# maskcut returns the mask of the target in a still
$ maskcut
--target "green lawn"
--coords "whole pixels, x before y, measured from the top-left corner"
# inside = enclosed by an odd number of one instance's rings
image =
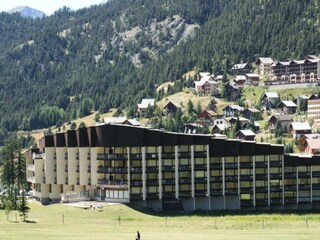
[[[135,239],[136,231],[140,231],[142,240],[149,239],[181,239],[185,240],[204,239],[258,239],[262,240],[267,239],[288,239],[292,240],[297,239],[320,239],[320,214],[305,214],[301,215],[291,214],[275,214],[208,216],[186,215],[170,216],[146,214],[135,210],[127,206],[123,205],[106,206],[102,210],[92,209],[87,210],[68,206],[58,205],[42,206],[36,203],[30,203],[31,210],[29,217],[30,223],[22,223],[18,216],[18,222],[15,222],[15,212],[11,212],[9,223],[6,219],[5,211],[0,211],[0,240],[15,239],[33,240],[42,239],[90,239],[94,240],[111,239],[123,240],[128,239]],[[62,220],[64,215],[64,225]]]

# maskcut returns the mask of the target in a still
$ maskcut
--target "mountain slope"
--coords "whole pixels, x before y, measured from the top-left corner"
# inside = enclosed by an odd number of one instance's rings
[[[10,13],[19,12],[23,17],[40,18],[45,16],[47,15],[43,12],[39,10],[31,8],[27,6],[18,6],[8,11],[8,13]]]
[[[129,114],[133,114],[135,104],[145,97],[154,97],[156,88],[161,82],[178,80],[185,72],[193,69],[220,72],[229,71],[231,65],[239,61],[252,61],[258,56],[268,56],[280,59],[298,57],[302,57],[306,54],[319,53],[319,13],[318,2],[314,0],[303,1],[253,0],[234,1],[212,0],[126,0],[120,1],[114,0],[102,5],[84,9],[74,12],[67,8],[61,9],[51,16],[41,19],[22,18],[17,14],[0,13],[0,104],[0,119],[3,135],[8,130],[41,128],[86,115],[93,109],[103,111],[113,107],[129,107]]]

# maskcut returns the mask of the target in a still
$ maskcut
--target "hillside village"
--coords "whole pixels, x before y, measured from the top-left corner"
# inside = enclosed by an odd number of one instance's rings
[[[320,138],[319,129],[320,119],[318,111],[320,104],[317,87],[320,76],[320,60],[317,56],[309,55],[303,60],[279,61],[266,57],[258,58],[254,64],[244,63],[235,64],[230,70],[230,74],[217,74],[199,71],[188,75],[184,80],[189,86],[183,88],[181,93],[174,92],[176,83],[168,83],[159,87],[157,92],[162,91],[163,99],[142,99],[137,106],[134,120],[127,118],[119,108],[113,116],[104,118],[103,123],[125,124],[137,126],[144,126],[156,128],[162,128],[172,131],[194,134],[199,133],[212,134],[217,137],[228,138],[235,138],[252,141],[285,144],[285,152],[298,152],[306,154],[318,154],[320,150]],[[289,96],[288,91],[296,88],[295,92]],[[175,98],[179,94],[185,97]],[[287,94],[279,94],[284,90]],[[307,86],[309,91],[304,91]]]

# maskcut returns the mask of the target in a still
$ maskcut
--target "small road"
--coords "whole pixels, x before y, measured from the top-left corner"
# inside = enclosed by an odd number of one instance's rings
[[[295,84],[291,84],[275,85],[265,85],[269,87],[269,89],[284,89],[297,88],[301,88],[314,87],[318,86],[318,83],[299,83]]]

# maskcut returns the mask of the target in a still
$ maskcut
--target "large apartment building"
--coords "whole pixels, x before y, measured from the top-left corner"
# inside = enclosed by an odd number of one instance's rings
[[[27,176],[37,199],[43,203],[58,202],[62,200],[72,201],[84,198],[106,201],[133,203],[159,210],[178,210],[191,211],[200,209],[205,210],[244,209],[271,209],[314,208],[320,207],[320,157],[302,157],[291,155],[284,155],[282,145],[274,145],[236,140],[214,138],[210,135],[203,135],[181,134],[124,125],[102,125],[94,127],[83,128],[42,138],[38,149],[31,149],[27,154]]]
[[[312,124],[316,127],[319,127],[320,125],[320,99],[310,99],[308,100],[307,111],[307,115],[309,119],[313,119],[314,120],[314,124]]]
[[[278,61],[274,61],[271,67],[271,80],[276,81],[284,81],[288,83],[308,83],[317,82],[320,78],[320,58],[313,55],[308,55],[305,60],[282,61],[282,62]]]

